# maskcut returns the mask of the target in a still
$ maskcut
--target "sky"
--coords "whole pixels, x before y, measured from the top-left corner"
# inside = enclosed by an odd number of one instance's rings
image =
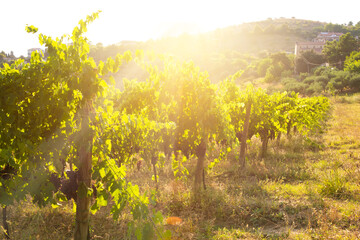
[[[346,24],[350,21],[356,23],[360,21],[359,7],[360,1],[354,0],[333,1],[329,0],[303,0],[299,1],[287,0],[192,0],[89,0],[19,0],[15,1],[9,0],[0,0],[0,50],[10,54],[12,50],[17,58],[21,55],[27,56],[27,48],[41,47],[38,42],[37,34],[28,34],[25,30],[26,25],[33,25],[39,28],[39,33],[54,37],[58,37],[64,34],[70,34],[79,21],[95,11],[101,10],[102,12],[97,20],[88,27],[87,37],[93,44],[100,43],[107,45],[117,43],[123,40],[145,41],[151,39],[156,39],[166,36],[180,33],[184,31],[191,33],[205,32],[228,26],[238,25],[242,23],[265,20],[269,18],[276,18],[285,17],[335,23]]]

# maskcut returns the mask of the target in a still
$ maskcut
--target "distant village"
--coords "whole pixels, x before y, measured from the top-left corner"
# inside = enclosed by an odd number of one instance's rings
[[[295,55],[299,55],[302,53],[306,51],[314,51],[315,53],[322,54],[322,51],[327,41],[339,41],[340,37],[344,33],[334,32],[320,32],[312,41],[302,42],[296,42],[295,45]]]
[[[0,55],[0,62],[10,63],[18,59],[13,53],[14,52],[10,52],[10,54],[6,54],[5,52],[1,52]],[[39,52],[46,52],[43,49],[39,48],[30,48],[32,49],[28,49],[28,53],[27,57],[22,56],[19,58],[23,58],[27,63],[31,57],[31,54],[36,51]]]

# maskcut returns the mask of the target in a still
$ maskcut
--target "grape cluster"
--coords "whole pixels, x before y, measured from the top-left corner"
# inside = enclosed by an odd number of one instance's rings
[[[50,175],[49,180],[54,186],[56,191],[60,190],[66,197],[69,201],[72,197],[76,202],[77,195],[78,183],[77,175],[78,177],[78,172],[76,171],[69,170],[65,172],[67,177],[63,176],[59,177],[58,176],[57,174],[53,173]]]
[[[66,172],[66,176],[58,177],[57,174],[53,173],[50,175],[49,180],[54,186],[56,191],[60,190],[66,197],[68,200],[73,199],[76,201],[77,197],[78,181],[78,171],[68,170]],[[92,184],[93,194],[96,197],[97,192],[96,187],[94,184]]]
[[[8,164],[4,164],[6,165],[0,170],[0,178],[6,180],[10,179],[12,175],[16,175],[17,172],[15,168],[12,166]]]

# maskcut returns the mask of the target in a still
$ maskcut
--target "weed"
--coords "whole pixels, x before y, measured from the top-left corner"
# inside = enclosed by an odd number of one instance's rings
[[[346,186],[346,179],[339,175],[339,172],[336,170],[332,171],[330,171],[323,179],[320,187],[320,191],[321,195],[328,197],[332,197],[338,199],[344,198],[348,196],[348,192]]]

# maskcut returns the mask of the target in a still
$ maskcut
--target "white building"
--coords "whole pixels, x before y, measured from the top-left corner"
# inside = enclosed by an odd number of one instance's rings
[[[28,57],[31,58],[31,56],[32,52],[37,51],[40,53],[41,52],[45,52],[40,48],[30,48],[32,49],[28,49]]]

